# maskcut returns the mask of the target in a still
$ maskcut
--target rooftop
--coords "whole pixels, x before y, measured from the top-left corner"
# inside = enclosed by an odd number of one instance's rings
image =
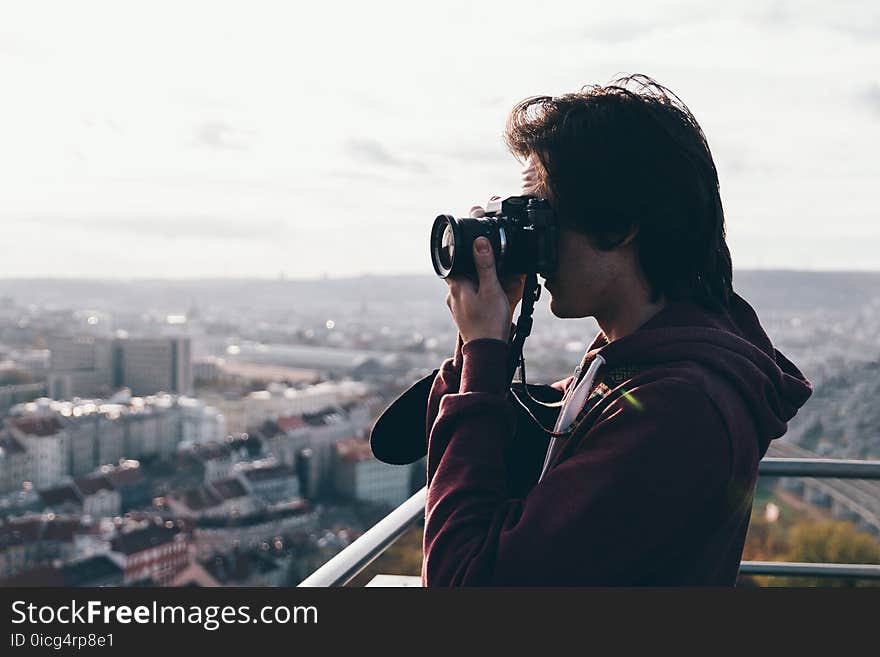
[[[46,417],[42,416],[29,415],[27,416],[16,417],[11,419],[12,424],[24,434],[42,437],[52,436],[57,434],[62,429],[62,425],[58,418],[53,416]]]
[[[305,420],[300,416],[295,415],[293,416],[286,416],[277,418],[276,423],[279,429],[286,432],[308,426]]]
[[[212,487],[221,498],[225,501],[240,498],[248,495],[247,491],[241,481],[235,478],[229,478],[213,482]]]
[[[74,482],[80,491],[85,496],[92,495],[104,490],[110,491],[114,490],[114,487],[109,479],[104,476],[99,476],[97,477],[92,477],[76,479]]]
[[[169,522],[165,524],[154,524],[119,535],[111,541],[112,550],[126,555],[130,555],[161,545],[174,541],[180,530],[175,525],[168,526]]]
[[[38,491],[41,501],[44,505],[52,507],[62,505],[68,503],[81,504],[81,497],[76,487],[70,483]]]
[[[263,482],[278,479],[285,479],[296,476],[295,470],[288,466],[276,465],[248,469],[242,471],[243,476],[250,482]]]
[[[343,440],[336,443],[336,451],[338,456],[344,460],[350,462],[358,462],[370,460],[374,460],[374,458],[369,441],[352,438],[353,439]]]
[[[0,550],[13,546],[27,544],[42,541],[56,541],[71,542],[76,533],[84,533],[86,530],[77,518],[56,518],[51,516],[33,516],[12,520],[0,526]]]
[[[219,554],[210,559],[200,562],[206,571],[221,584],[240,582],[245,580],[253,575],[271,572],[280,568],[279,564],[269,555],[257,549],[244,552],[235,551],[224,555]]]
[[[222,503],[222,498],[209,487],[204,485],[196,488],[188,489],[182,494],[181,499],[188,508],[194,511],[199,511],[213,507]]]
[[[122,568],[106,555],[98,555],[79,561],[66,564],[59,569],[66,586],[88,586],[93,584],[98,580],[122,575]]]

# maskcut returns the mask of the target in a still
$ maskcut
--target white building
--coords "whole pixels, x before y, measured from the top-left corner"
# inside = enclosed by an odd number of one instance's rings
[[[58,417],[34,415],[35,416],[13,417],[8,424],[9,430],[19,443],[24,446],[30,456],[30,475],[34,488],[48,488],[57,484],[69,474],[69,436]]]
[[[0,432],[0,494],[18,491],[22,490],[23,482],[31,480],[32,459],[24,445],[16,439],[12,432],[3,428]]]
[[[301,493],[298,476],[293,468],[278,463],[272,458],[246,464],[239,464],[236,468],[245,485],[251,493],[268,504],[273,504],[290,501],[299,497]]]
[[[83,513],[95,519],[109,517],[114,517],[120,515],[121,503],[120,494],[105,476],[77,479],[75,483],[80,492],[82,499]]]
[[[392,507],[397,507],[409,497],[410,467],[389,465],[377,460],[373,455],[368,442],[361,440],[354,439],[336,443],[336,461],[334,471],[335,486],[338,493],[345,496],[364,501],[383,503]]]
[[[193,454],[203,464],[205,471],[204,482],[217,481],[231,477],[233,466],[237,460],[234,448],[228,443],[222,442],[200,443],[191,450]]]
[[[181,427],[181,441],[193,443],[203,443],[221,441],[226,437],[226,424],[224,416],[215,408],[207,405],[201,400],[190,397],[178,397]]]
[[[329,406],[341,404],[360,398],[368,393],[369,387],[364,383],[353,381],[340,381],[338,382],[323,382],[300,389],[292,388],[279,384],[271,384],[266,390],[250,393],[245,399],[245,421],[247,428],[258,426],[268,419],[274,419],[282,416],[301,415],[305,413],[316,413]]]
[[[201,486],[167,498],[168,507],[179,517],[192,518],[221,518],[228,519],[251,515],[262,508],[263,504],[253,496],[239,478],[232,477],[205,484]]]

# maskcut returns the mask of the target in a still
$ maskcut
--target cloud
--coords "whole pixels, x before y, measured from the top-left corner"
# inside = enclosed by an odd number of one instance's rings
[[[241,151],[249,149],[253,131],[240,129],[221,121],[204,122],[196,128],[193,141],[194,146],[218,150],[232,150]]]
[[[860,103],[874,113],[875,115],[880,116],[880,84],[874,83],[863,89],[858,98]]]
[[[344,144],[344,149],[349,156],[362,163],[397,169],[415,173],[425,173],[429,170],[426,164],[418,160],[399,157],[393,154],[383,145],[376,140],[368,139],[349,139]]]
[[[656,22],[629,20],[621,20],[610,22],[604,22],[582,28],[568,33],[577,40],[584,39],[600,43],[608,44],[632,42],[651,35],[661,30],[664,26]]]
[[[274,240],[282,235],[287,236],[289,224],[282,218],[256,219],[246,217],[236,218],[205,214],[157,215],[133,215],[125,217],[105,215],[92,215],[75,217],[53,216],[28,217],[28,222],[34,222],[50,228],[80,231],[91,234],[100,233],[110,236],[124,236],[141,240],[197,239],[204,242],[221,240],[248,241]]]
[[[20,35],[4,32],[0,34],[0,55],[5,55],[13,57],[29,58],[34,59],[44,59],[46,54],[44,49],[32,41],[24,40]]]

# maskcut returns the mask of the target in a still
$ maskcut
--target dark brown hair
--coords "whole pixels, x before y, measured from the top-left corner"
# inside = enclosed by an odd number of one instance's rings
[[[510,112],[504,137],[510,150],[523,159],[534,152],[544,166],[547,192],[563,225],[588,235],[599,250],[614,249],[636,228],[634,243],[641,269],[652,286],[652,302],[663,296],[670,300],[691,299],[711,309],[727,307],[732,290],[732,262],[725,238],[724,218],[716,168],[706,139],[694,116],[675,94],[647,76],[635,75],[616,79],[608,86],[590,85],[577,92],[554,97],[538,96],[523,100]]]

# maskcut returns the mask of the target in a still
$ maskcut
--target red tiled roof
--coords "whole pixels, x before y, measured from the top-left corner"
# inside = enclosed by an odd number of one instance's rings
[[[239,480],[235,478],[230,478],[214,482],[212,485],[215,491],[221,496],[223,500],[228,500],[242,497],[247,495],[247,491]]]
[[[112,484],[107,477],[102,476],[98,477],[93,477],[77,479],[74,482],[84,496],[92,495],[102,490],[107,490],[112,491],[114,488]]]
[[[125,486],[132,486],[141,483],[145,478],[140,468],[124,467],[126,468],[115,468],[106,475],[115,488],[119,488]]]
[[[58,418],[53,416],[47,417],[43,417],[31,415],[13,418],[12,422],[19,430],[28,435],[38,436],[42,437],[55,435],[62,429],[62,425]]]
[[[369,460],[374,458],[369,442],[355,438],[336,442],[336,451],[338,456],[343,459],[350,462],[356,462]]]
[[[188,508],[194,511],[198,511],[216,506],[222,503],[222,499],[212,490],[206,486],[200,486],[200,487],[187,490],[183,494],[181,499]]]
[[[286,416],[277,418],[276,423],[281,430],[285,432],[307,426],[309,426],[301,416]]]
[[[39,491],[40,500],[45,505],[50,506],[58,506],[67,503],[81,504],[81,499],[80,494],[74,486],[70,484],[63,485]]]
[[[113,550],[127,555],[131,555],[145,550],[172,542],[179,531],[176,526],[168,527],[162,525],[154,525],[121,534],[112,540],[111,544]]]

